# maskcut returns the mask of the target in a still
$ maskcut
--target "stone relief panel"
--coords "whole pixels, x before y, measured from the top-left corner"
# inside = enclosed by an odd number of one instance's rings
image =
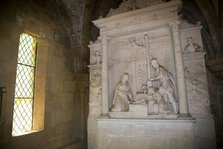
[[[102,60],[101,55],[99,52],[100,51],[95,51],[93,56],[92,57],[92,64],[101,64],[102,61],[100,60]]]
[[[205,115],[210,114],[210,105],[207,80],[207,75],[205,65],[204,57],[205,53],[204,53],[201,35],[201,31],[202,27],[199,22],[195,25],[191,24],[187,21],[183,20],[181,27],[181,36],[182,50],[184,62],[184,71],[186,82],[187,91],[188,99],[189,111],[192,116],[201,115]]]
[[[177,114],[179,110],[178,109],[178,102],[176,98],[176,91],[174,70],[173,59],[173,52],[170,48],[170,44],[169,37],[167,33],[160,30],[156,30],[160,34],[145,33],[112,39],[110,44],[109,57],[109,94],[111,106],[111,112],[119,111],[126,112],[129,108],[129,104],[148,104],[149,114],[153,115],[156,114]],[[124,97],[117,98],[117,90],[119,90],[120,82],[122,85],[123,74],[128,73],[128,83],[126,83],[130,86],[125,88],[130,88],[131,86],[131,91],[126,89],[126,93]],[[149,47],[146,43],[145,34],[150,34]],[[119,101],[119,110],[115,110],[116,105],[114,101]],[[125,106],[121,107],[122,100],[126,102]],[[148,74],[149,72],[151,77],[148,79]],[[147,57],[148,52],[150,56]],[[149,60],[151,63],[147,64]]]
[[[158,4],[162,3],[165,1],[157,0],[145,0],[147,1],[143,0],[123,0],[123,1],[119,6],[119,7],[115,9],[111,8],[108,14],[107,13],[107,17],[108,17],[122,13],[130,11],[139,9],[147,7]]]
[[[210,104],[208,90],[207,77],[205,65],[204,60],[204,54],[202,53],[198,53],[195,55],[191,55],[195,53],[191,53],[184,56],[185,62],[184,60],[185,65],[185,69],[184,67],[185,73],[186,82],[187,88],[188,98],[189,110],[192,115],[203,115],[210,114]]]
[[[203,51],[200,45],[198,44],[193,41],[193,37],[188,37],[186,43],[187,41],[187,43],[183,50],[183,53],[187,53],[202,52]]]
[[[98,39],[94,42],[91,41],[89,46],[90,50],[90,64],[94,65],[97,64],[101,64],[102,62],[102,48],[101,39],[99,36]]]
[[[191,24],[186,21],[182,21],[181,30],[181,35],[182,51],[184,53],[189,53],[202,52],[204,51],[203,48],[201,35],[201,31],[202,27],[198,21],[198,24],[196,25]]]
[[[96,117],[100,116],[101,112],[101,108],[102,108],[101,106],[102,102],[101,104],[102,97],[101,99],[102,94],[101,79],[101,69],[91,69],[90,80],[90,91],[89,108],[89,117]]]
[[[174,15],[173,11],[169,10],[169,12],[164,12],[166,13],[160,12],[162,11],[153,12],[153,14],[151,14],[147,13],[150,15],[140,16],[141,17],[137,16],[133,16],[130,18],[126,18],[122,20],[116,22],[112,22],[108,24],[106,24],[106,26],[99,29],[103,32],[104,31],[105,31],[118,29],[123,27],[124,29],[127,26],[134,26],[150,22],[163,20],[164,19],[175,17],[175,13]]]

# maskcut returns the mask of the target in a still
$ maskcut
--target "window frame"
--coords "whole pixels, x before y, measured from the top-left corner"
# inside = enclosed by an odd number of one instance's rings
[[[36,54],[35,61],[36,61],[35,65],[35,69],[34,76],[35,78],[33,90],[33,98],[32,125],[32,130],[28,132],[20,133],[16,134],[12,134],[12,137],[16,137],[26,135],[31,133],[40,132],[44,130],[45,112],[45,107],[46,79],[46,73],[48,49],[48,40],[41,38],[41,36],[32,32],[27,31],[23,31],[19,36],[19,41],[20,39],[20,35],[23,33],[27,34],[31,36],[36,39]],[[12,118],[12,126],[13,124],[13,116]],[[16,64],[16,69],[17,67],[17,62]],[[13,103],[13,108],[14,106],[14,101]],[[14,107],[13,109],[13,114],[14,112]],[[17,57],[18,59],[18,55],[17,53]],[[13,130],[13,129],[14,128],[10,129]]]

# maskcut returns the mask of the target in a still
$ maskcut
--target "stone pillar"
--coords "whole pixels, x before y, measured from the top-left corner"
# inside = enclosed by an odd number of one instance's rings
[[[180,26],[179,22],[178,22],[171,25],[172,29],[173,40],[174,46],[173,44],[175,56],[176,69],[177,83],[178,90],[179,104],[179,111],[181,116],[189,116],[188,104],[187,97],[186,86],[184,74],[184,67],[182,53],[182,49],[180,37]]]
[[[108,71],[108,38],[105,36],[103,36],[102,39],[102,112],[101,116],[106,116],[107,118],[109,109],[109,102],[108,104],[109,99],[108,88],[109,88],[109,84],[108,80],[109,82]]]
[[[151,60],[149,48],[149,37],[147,33],[146,35],[144,35],[146,46],[146,54],[147,68],[147,79],[150,80],[151,79],[151,75],[150,66],[151,65],[150,62]]]

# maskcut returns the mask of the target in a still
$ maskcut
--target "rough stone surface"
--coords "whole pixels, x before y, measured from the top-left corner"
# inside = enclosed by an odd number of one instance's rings
[[[1,9],[0,26],[1,27],[0,38],[0,69],[2,70],[0,73],[0,86],[6,87],[6,93],[3,98],[3,107],[1,112],[0,129],[0,149],[57,149],[81,149],[86,148],[86,114],[87,110],[86,106],[88,101],[88,75],[74,75],[74,62],[73,58],[75,49],[73,49],[72,44],[74,42],[71,38],[70,32],[68,31],[70,26],[60,5],[52,1],[29,1],[29,3],[25,3],[25,1],[6,1],[4,10],[1,4]],[[16,137],[12,137],[12,122],[14,98],[14,93],[16,73],[17,54],[19,43],[19,35],[24,32],[29,33],[38,38],[39,44],[38,48],[40,56],[41,57],[37,63],[41,65],[44,64],[44,68],[37,69],[38,78],[41,78],[35,83],[43,83],[46,85],[42,88],[37,88],[37,90],[44,90],[45,94],[37,96],[40,98],[45,98],[45,108],[45,113],[41,113],[44,118],[44,129],[40,131],[35,132],[25,135]],[[42,49],[45,53],[42,58],[41,54]],[[82,67],[77,71],[81,72],[84,68]],[[41,77],[44,73],[46,76]]]

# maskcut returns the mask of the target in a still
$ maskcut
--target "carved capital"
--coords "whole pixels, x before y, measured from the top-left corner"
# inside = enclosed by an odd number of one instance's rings
[[[181,24],[181,21],[176,21],[178,22],[170,23],[169,22],[169,26],[170,26],[173,33],[175,32],[179,32]]]

